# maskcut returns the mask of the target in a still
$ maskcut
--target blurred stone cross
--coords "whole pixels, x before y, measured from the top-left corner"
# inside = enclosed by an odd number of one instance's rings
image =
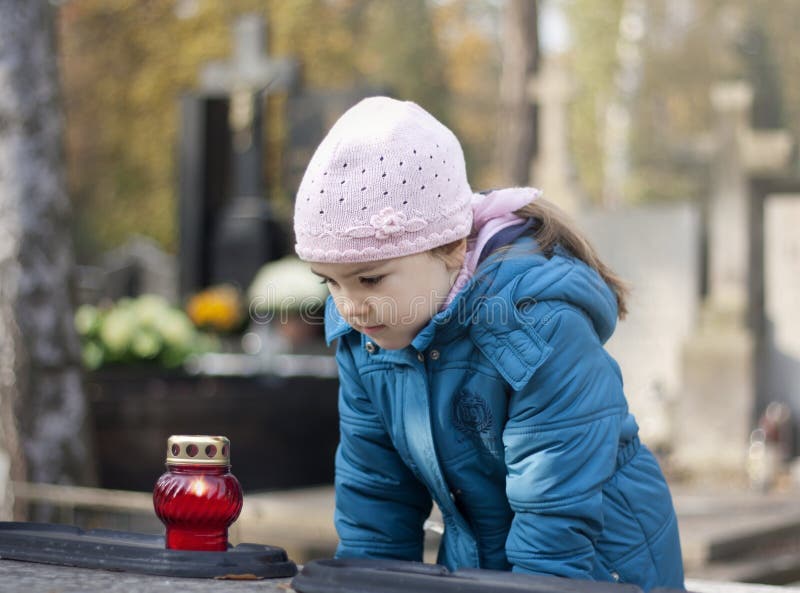
[[[271,58],[265,54],[266,37],[263,17],[250,14],[238,18],[234,26],[234,55],[230,61],[216,61],[208,63],[201,72],[201,85],[204,91],[230,93],[229,122],[233,136],[233,146],[236,156],[234,162],[234,177],[236,181],[236,195],[260,194],[261,162],[261,145],[259,127],[261,123],[264,95],[287,89],[295,77],[295,63],[289,59]]]
[[[268,94],[287,90],[295,78],[295,65],[291,59],[272,58],[265,53],[266,39],[264,17],[251,14],[238,18],[234,26],[234,52],[231,60],[210,62],[203,69],[200,76],[202,90],[209,94],[229,95],[228,120],[232,152],[230,197],[215,224],[210,255],[212,273],[209,281],[213,284],[229,282],[245,290],[261,265],[282,255],[282,231],[272,215],[264,194],[263,178],[264,144],[262,136],[264,100]]]
[[[709,298],[710,305],[732,322],[744,325],[751,272],[749,257],[752,236],[749,179],[755,176],[777,176],[785,172],[789,166],[793,148],[793,141],[788,131],[780,129],[754,129],[749,121],[753,100],[753,90],[747,83],[737,82],[716,83],[711,89],[711,102],[715,112],[716,124],[713,131],[712,184],[709,208]]]
[[[530,100],[538,105],[540,112],[537,144],[539,149],[532,165],[531,177],[539,187],[546,188],[548,195],[557,197],[559,207],[572,216],[577,215],[580,207],[580,198],[574,174],[574,168],[571,162],[569,144],[569,104],[576,90],[576,83],[571,77],[563,56],[544,56],[538,74],[528,80],[527,94]]]
[[[754,94],[752,88],[744,82],[733,81],[712,85],[710,100],[715,114],[715,124],[705,144],[710,161],[711,184],[707,217],[707,291],[694,332],[686,341],[682,358],[683,385],[675,409],[677,418],[673,456],[675,466],[696,475],[724,475],[729,477],[745,471],[743,451],[749,441],[760,392],[764,392],[769,353],[763,349],[763,238],[764,196],[757,196],[759,186],[769,187],[786,176],[790,169],[794,145],[792,137],[786,130],[753,128],[750,121]],[[800,185],[793,184],[794,194]]]

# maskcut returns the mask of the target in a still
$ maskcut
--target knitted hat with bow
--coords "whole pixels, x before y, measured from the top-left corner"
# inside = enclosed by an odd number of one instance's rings
[[[294,224],[297,253],[301,259],[312,262],[349,263],[373,261],[420,253],[467,236],[470,232],[473,218],[472,200],[473,194],[468,182],[462,149],[454,134],[418,105],[383,97],[372,97],[363,100],[348,110],[334,125],[315,152],[304,175],[296,198]]]

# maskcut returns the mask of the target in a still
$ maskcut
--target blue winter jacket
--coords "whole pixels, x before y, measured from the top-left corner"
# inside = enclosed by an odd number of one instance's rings
[[[422,560],[423,526],[434,500],[442,511],[445,528],[438,561],[450,568],[475,567],[638,584],[646,590],[657,586],[684,587],[677,521],[668,489],[654,456],[639,442],[637,424],[628,410],[619,367],[602,346],[616,327],[617,306],[614,294],[594,270],[559,248],[550,259],[538,252],[535,240],[526,236],[484,260],[467,286],[417,334],[411,345],[401,350],[384,350],[346,324],[329,298],[326,310],[326,340],[338,339],[341,439],[336,459],[336,525],[340,539],[337,556]]]

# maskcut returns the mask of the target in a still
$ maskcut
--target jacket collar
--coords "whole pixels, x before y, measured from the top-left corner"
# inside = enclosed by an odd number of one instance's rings
[[[326,299],[324,320],[325,328],[325,339],[328,346],[336,339],[351,331],[355,331],[341,316],[336,308],[333,298],[330,294]]]

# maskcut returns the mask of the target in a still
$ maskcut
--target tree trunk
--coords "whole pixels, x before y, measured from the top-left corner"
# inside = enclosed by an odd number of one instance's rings
[[[0,0],[0,415],[0,453],[4,448],[9,458],[11,478],[53,483],[90,483],[93,476],[86,399],[83,390],[77,337],[73,325],[72,275],[74,270],[69,221],[69,203],[64,187],[62,169],[62,126],[52,10],[46,0]]]
[[[500,114],[499,118],[496,157],[501,180],[505,184],[524,186],[530,183],[530,169],[537,150],[537,110],[529,95],[528,88],[530,80],[538,70],[539,56],[537,0],[507,0],[504,14],[502,71],[500,83]]]

